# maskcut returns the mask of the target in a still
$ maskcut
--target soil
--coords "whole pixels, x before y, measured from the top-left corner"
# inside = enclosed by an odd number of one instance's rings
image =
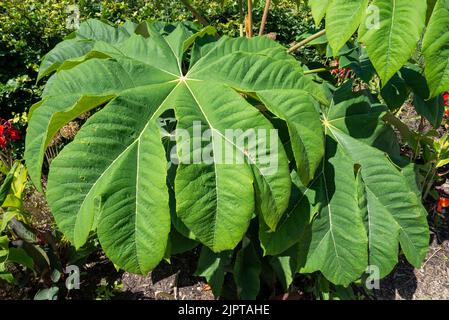
[[[123,289],[124,293],[120,297],[135,299],[155,299],[170,300],[174,299],[179,300],[213,300],[214,298],[209,286],[202,279],[191,275],[195,272],[196,257],[196,253],[191,253],[175,257],[171,259],[171,263],[164,262],[146,277],[125,273],[122,276]]]
[[[81,271],[81,286],[82,290],[72,291],[72,293],[66,297],[69,299],[105,299],[100,290],[106,288],[110,295],[107,299],[134,300],[173,300],[177,299],[182,300],[213,300],[214,297],[211,291],[202,278],[192,276],[196,268],[197,254],[195,251],[172,257],[170,263],[164,261],[154,270],[146,276],[136,275],[126,272],[117,272],[114,267],[104,255],[99,255],[91,257],[92,262],[87,263]]]
[[[413,268],[405,259],[402,259],[393,273],[381,281],[379,290],[375,292],[375,298],[382,300],[449,300],[449,237],[446,236],[449,234],[449,226],[446,229],[447,234],[443,241],[439,243],[435,234],[426,259],[421,268],[417,269]]]

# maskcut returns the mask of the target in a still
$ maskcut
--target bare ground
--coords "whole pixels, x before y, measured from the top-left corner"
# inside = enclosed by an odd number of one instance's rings
[[[436,213],[431,211],[429,221],[431,232],[431,242],[427,256],[421,267],[417,269],[410,265],[406,260],[402,258],[392,274],[381,281],[380,290],[375,292],[375,298],[383,300],[449,300],[449,216],[446,216],[441,225],[435,226],[433,222]]]
[[[134,275],[126,272],[118,272],[101,251],[93,254],[81,269],[81,290],[75,290],[68,294],[63,294],[59,298],[74,299],[95,299],[102,298],[98,289],[106,285],[111,293],[110,299],[122,299],[131,300],[152,299],[209,300],[214,298],[209,286],[205,282],[204,278],[194,276],[198,252],[194,250],[184,254],[173,257],[170,263],[164,261],[152,272],[145,276]],[[420,269],[415,269],[403,258],[390,276],[381,281],[380,290],[375,291],[374,298],[383,300],[428,299],[449,299],[449,218],[443,225],[436,228],[432,226],[432,240],[426,260]],[[48,215],[49,211],[43,199],[34,193],[28,197],[28,209],[33,215],[42,214],[35,221],[34,226],[40,229],[47,229],[53,224]],[[37,289],[28,287],[17,288],[0,281],[0,299],[32,299]],[[37,208],[30,208],[30,203]],[[114,287],[113,283],[117,284],[117,288]]]

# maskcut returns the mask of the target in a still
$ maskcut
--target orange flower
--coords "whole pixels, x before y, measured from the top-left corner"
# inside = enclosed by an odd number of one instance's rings
[[[438,199],[437,210],[438,213],[442,213],[443,209],[448,208],[449,206],[449,198],[443,197],[440,196],[439,201]]]

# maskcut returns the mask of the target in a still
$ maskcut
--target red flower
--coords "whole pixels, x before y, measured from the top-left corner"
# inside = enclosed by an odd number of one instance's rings
[[[12,128],[8,130],[8,134],[11,141],[16,141],[21,139],[20,131],[14,128]]]
[[[6,148],[6,138],[4,136],[0,136],[0,146],[4,151]]]
[[[12,123],[9,121],[4,121],[6,120],[0,118],[0,147],[1,149],[6,150],[7,145],[9,142],[13,142],[18,140],[21,139],[21,134],[19,130],[13,127]]]
[[[340,68],[340,64],[338,59],[335,59],[330,62],[330,67],[335,68],[330,71],[330,73],[333,75],[337,77],[342,78],[346,77],[351,70],[352,69],[348,67],[344,68]]]
[[[449,92],[445,92],[444,94],[443,92],[443,97],[445,106],[449,107]]]

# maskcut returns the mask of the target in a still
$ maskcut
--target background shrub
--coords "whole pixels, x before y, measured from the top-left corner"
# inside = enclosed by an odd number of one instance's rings
[[[38,100],[44,82],[36,83],[37,71],[43,55],[51,49],[67,35],[73,31],[66,26],[67,19],[73,10],[71,6],[76,5],[79,11],[80,21],[92,18],[107,20],[115,24],[121,24],[128,20],[139,22],[145,20],[180,21],[188,20],[193,18],[191,14],[179,0],[137,0],[123,1],[89,0],[10,0],[0,2],[0,32],[1,36],[0,51],[0,118],[10,118],[14,115],[25,111]],[[294,41],[298,34],[305,32],[312,21],[308,13],[289,1],[279,1],[271,11],[267,24],[266,31],[277,33],[277,40],[285,44]],[[219,33],[237,37],[240,33],[240,9],[238,1],[221,1],[195,0],[191,3],[218,29]],[[256,24],[260,21],[263,10],[264,1],[256,1],[254,9],[254,20]]]

